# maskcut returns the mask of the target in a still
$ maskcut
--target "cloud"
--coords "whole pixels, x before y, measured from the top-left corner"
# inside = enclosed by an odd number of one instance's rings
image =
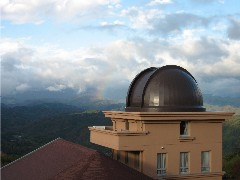
[[[167,4],[171,4],[173,2],[170,0],[153,0],[147,5],[151,6],[160,5],[158,4],[162,5],[165,4],[163,5]]]
[[[185,12],[168,13],[158,8],[150,8],[134,7],[135,6],[127,8],[121,11],[121,16],[125,17],[129,19],[130,23],[128,24],[130,28],[137,30],[141,29],[144,30],[150,34],[148,35],[155,36],[161,35],[165,36],[170,34],[174,34],[177,35],[186,29],[191,29],[199,27],[208,27],[211,23],[213,21],[214,17],[206,17]]]
[[[16,60],[15,56],[8,54],[4,54],[6,55],[2,56],[1,64],[2,68],[6,69],[8,71],[13,71],[17,68],[15,67],[21,63],[17,58]]]
[[[33,89],[55,91],[59,91],[68,88],[74,89],[78,92],[85,91],[90,86],[96,87],[97,91],[103,91],[104,89],[110,81],[119,81],[126,78],[125,76],[121,77],[119,75],[126,65],[134,59],[130,53],[132,52],[126,50],[124,53],[118,50],[124,46],[127,46],[124,41],[118,41],[111,44],[103,49],[101,48],[82,48],[69,51],[52,46],[46,45],[29,47],[29,45],[25,42],[16,42],[18,40],[2,39],[0,47],[6,46],[10,46],[15,44],[15,48],[12,48],[11,51],[6,50],[1,52],[3,57],[2,62],[2,84],[4,87],[2,90],[2,95],[14,93],[18,88],[19,84],[30,84],[29,90]],[[125,69],[126,73],[129,74],[129,69]],[[133,65],[135,66],[137,62],[133,61]],[[129,49],[132,46],[129,42]]]
[[[120,28],[124,28],[125,27],[125,23],[122,21],[116,20],[112,22],[107,22],[105,21],[101,22],[99,27],[97,27],[98,29],[111,30],[115,29],[115,30]]]
[[[52,92],[53,91],[54,92],[61,91],[67,88],[65,87],[67,86],[60,84],[55,84],[54,86],[50,86],[46,88],[47,90]]]
[[[191,2],[195,4],[208,5],[214,2],[223,3],[224,3],[224,0],[191,0]]]
[[[19,92],[23,92],[28,90],[29,88],[30,90],[30,86],[28,84],[24,83],[25,84],[21,84],[16,87],[16,91]]]
[[[238,41],[230,40],[214,39],[209,37],[194,39],[190,36],[176,41],[175,39],[163,40],[156,39],[152,40],[147,40],[140,38],[136,38],[129,40],[117,40],[108,44],[103,47],[89,47],[66,50],[60,48],[53,45],[30,46],[27,42],[18,42],[18,40],[2,39],[0,47],[8,45],[15,44],[15,48],[10,51],[1,52],[3,57],[2,74],[2,95],[14,93],[20,90],[37,90],[60,91],[70,88],[80,93],[92,89],[100,96],[104,95],[113,97],[113,93],[122,94],[127,91],[128,86],[134,77],[141,71],[146,68],[153,66],[158,67],[169,64],[176,64],[185,68],[195,76],[200,85],[200,88],[205,92],[220,95],[239,95],[240,83],[240,62],[239,53],[240,45]]]
[[[103,22],[100,23],[100,26],[104,27],[115,26],[120,26],[124,25],[124,22],[117,20],[116,19],[113,23]]]
[[[240,40],[240,20],[235,19],[231,19],[230,21],[230,25],[227,30],[228,37],[232,39],[239,40]]]
[[[120,31],[128,29],[128,28],[125,23],[124,21],[116,20],[112,21],[114,22],[103,21],[99,23],[99,24],[95,26],[93,25],[88,25],[82,28],[79,29],[88,30],[105,31],[109,31],[109,33],[113,33],[110,35],[115,35],[115,33]]]
[[[120,6],[118,0],[93,0],[89,1],[67,0],[60,1],[52,0],[30,0],[26,1],[22,0],[14,1],[10,1],[4,0],[6,1],[1,1],[0,6],[1,13],[2,19],[11,21],[20,24],[32,22],[31,23],[39,24],[43,22],[47,19],[53,18],[59,20],[65,20],[65,21],[74,19],[75,20],[81,20],[85,18],[92,18],[92,17],[96,18],[103,15],[108,13],[110,9]]]
[[[177,64],[189,70],[197,79],[203,92],[221,95],[239,95],[240,67],[239,43],[240,35],[240,22],[237,14],[224,15],[227,11],[214,16],[214,12],[220,12],[221,7],[213,6],[213,12],[202,14],[208,9],[197,8],[197,6],[214,4],[219,0],[196,0],[186,6],[173,0],[152,0],[143,5],[129,6],[129,2],[121,5],[119,0],[96,0],[88,1],[66,0],[61,1],[51,0],[32,0],[26,1],[22,0],[12,1],[4,0],[0,2],[1,18],[6,21],[3,31],[8,29],[10,23],[12,28],[20,27],[24,29],[24,23],[37,23],[40,31],[48,29],[49,20],[61,22],[53,31],[58,34],[54,39],[58,41],[51,42],[51,38],[40,41],[41,36],[34,31],[18,32],[13,31],[8,34],[17,37],[24,36],[24,32],[32,34],[32,38],[2,38],[0,44],[2,79],[2,95],[34,90],[44,91],[61,92],[71,89],[78,93],[89,91],[102,95],[114,97],[114,93],[122,96],[126,91],[131,80],[142,70],[151,66],[159,67],[168,64]],[[66,36],[67,42],[74,42],[74,45],[65,44],[64,38],[57,40],[60,35]],[[104,39],[104,43],[96,41],[98,35]],[[90,30],[99,31],[91,36]],[[70,36],[62,32],[74,32]],[[81,29],[81,33],[72,31]],[[88,37],[81,37],[90,34],[88,43]],[[11,23],[23,24],[17,26]],[[80,40],[70,38],[75,36]],[[196,8],[190,11],[189,7]],[[108,31],[103,33],[98,30]],[[74,22],[85,22],[83,23],[72,23]],[[52,44],[57,42],[61,44]]]
[[[185,57],[188,57],[188,69],[197,79],[203,92],[212,94],[216,95],[227,96],[239,96],[240,84],[240,56],[238,52],[238,48],[240,48],[240,44],[238,42],[214,39],[215,49],[209,57],[207,51],[205,56],[205,51],[202,51],[202,55],[200,59],[192,59],[192,56],[185,55]],[[206,40],[197,41],[207,48]]]
[[[126,9],[122,10],[120,15],[123,17],[124,17],[128,18],[131,24],[129,26],[134,29],[143,29],[141,28],[148,29],[152,29],[152,21],[159,16],[162,15],[162,11],[158,9],[153,8],[151,9],[145,9],[140,7],[136,7],[134,6]]]
[[[203,87],[202,91],[206,93],[208,93],[220,96],[226,96],[239,97],[240,81],[239,79],[235,78],[218,78],[211,81],[202,81],[201,84]],[[230,86],[231,88],[231,89],[229,88]]]
[[[18,49],[17,51],[5,53],[6,54],[2,55],[2,59],[1,64],[3,68],[8,70],[9,71],[13,71],[20,68],[26,68],[28,67],[21,66],[21,63],[20,58],[23,61],[31,61],[31,57],[32,53],[33,53],[31,49],[27,48],[18,47],[17,49]]]
[[[161,17],[161,16],[157,18],[151,19],[149,23],[152,24],[152,28],[150,29],[150,33],[167,35],[168,34],[173,33],[177,33],[181,32],[184,28],[193,28],[197,27],[206,26],[208,25],[211,19],[212,18],[207,18],[192,14],[183,12],[179,13],[169,14],[167,14]]]
[[[181,44],[176,44],[172,49],[173,51],[172,56],[177,58],[178,57],[187,57],[188,61],[192,62],[196,62],[211,63],[218,62],[222,60],[227,57],[229,52],[226,50],[225,46],[225,42],[221,42],[221,40],[214,39],[212,38],[202,37],[199,39],[193,39],[190,37],[181,41]]]

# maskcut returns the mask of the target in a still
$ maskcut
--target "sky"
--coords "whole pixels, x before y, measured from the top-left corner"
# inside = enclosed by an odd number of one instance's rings
[[[34,91],[60,92],[70,89],[79,94],[90,91],[100,97],[115,98],[113,97],[125,98],[128,87],[135,76],[143,70],[149,67],[160,67],[166,65],[178,65],[188,70],[196,79],[203,94],[209,94],[220,96],[240,97],[240,0],[135,0],[129,1],[111,0],[0,0],[1,16],[1,39],[0,44],[1,66],[1,96],[8,96]]]

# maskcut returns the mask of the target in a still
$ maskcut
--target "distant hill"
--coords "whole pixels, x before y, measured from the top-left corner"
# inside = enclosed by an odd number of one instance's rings
[[[214,96],[209,94],[205,94],[204,93],[203,98],[204,103],[213,105],[224,106],[230,105],[231,106],[240,107],[240,97],[228,97]]]
[[[80,107],[59,103],[45,103],[37,102],[22,106],[16,106],[1,104],[1,145],[2,163],[5,164],[10,162],[16,158],[20,157],[25,154],[54,139],[61,137],[67,140],[89,147],[96,149],[105,153],[109,153],[109,151],[96,145],[90,144],[89,139],[89,133],[88,126],[99,125],[111,125],[111,121],[104,117],[103,113],[100,111],[101,109],[110,110],[120,110],[123,108],[123,104],[111,104],[111,102],[99,100],[85,101],[79,100],[83,101],[77,105]]]
[[[66,101],[67,104],[72,105],[78,107],[80,107],[87,110],[89,109],[104,110],[124,110],[125,106],[125,103],[121,103],[121,102],[115,100],[111,100],[97,97],[90,94],[83,94],[78,96],[73,99],[68,99],[70,100]]]
[[[90,134],[87,126],[99,125],[100,126],[106,125],[107,126],[112,124],[110,120],[103,115],[102,110],[117,110],[124,111],[125,105],[122,101],[114,101],[97,97],[92,94],[85,93],[75,96],[69,96],[65,98],[58,98],[62,95],[61,93],[50,99],[39,98],[35,97],[34,99],[26,101],[22,98],[16,100],[9,98],[2,99],[1,110],[1,164],[4,165],[18,158],[59,137],[97,150],[109,155],[112,152],[109,149],[90,143]],[[208,95],[204,95],[204,105],[208,111],[226,111],[235,112],[236,114],[233,118],[226,121],[223,126],[223,152],[225,156],[224,163],[224,167],[228,173],[227,169],[231,169],[233,163],[238,155],[234,155],[240,151],[240,98],[227,98]]]
[[[118,97],[121,99],[115,100],[109,99],[102,97],[98,97],[97,98],[96,93],[90,91],[86,92],[78,93],[75,91],[71,89],[65,89],[65,90],[57,92],[51,92],[46,90],[42,91],[34,91],[22,92],[22,93],[5,96],[2,96],[1,101],[3,103],[9,105],[16,106],[20,106],[31,105],[37,103],[59,103],[71,105],[79,107],[85,107],[86,109],[91,108],[99,109],[103,109],[104,108],[109,109],[108,105],[111,104],[117,104],[122,103],[122,107],[126,106],[125,105],[125,97]],[[203,97],[204,103],[213,105],[222,106],[230,105],[231,106],[240,107],[240,97],[228,97],[216,96],[209,94],[203,94]]]
[[[64,103],[70,99],[74,99],[75,96],[76,98],[76,93],[75,91],[70,89],[68,89],[61,91],[51,92],[46,90],[42,91],[36,90],[35,92],[34,90],[30,91],[23,92],[10,95],[8,95],[2,96],[1,101],[1,103],[8,104],[6,105],[21,106],[19,105],[23,106],[36,103]]]
[[[38,92],[41,93],[35,92],[31,92],[32,96],[29,97],[24,93],[19,96],[15,95],[14,96],[2,97],[2,104],[13,107],[18,106],[33,106],[41,104],[62,104],[79,108],[83,110],[93,109],[100,110],[124,110],[125,106],[125,103],[123,103],[123,100],[113,100],[100,97],[98,97],[92,93],[88,93],[74,94],[70,91],[69,93],[67,90],[67,96],[64,96],[64,93],[56,92],[57,93],[51,92],[53,93],[47,92]]]
[[[82,109],[69,105],[58,103],[34,103],[36,104],[25,106],[15,106],[13,107],[8,105],[2,104],[1,105],[1,113],[2,131],[6,130],[8,128],[11,130],[15,130],[15,126],[28,124],[30,122],[38,121],[44,118],[49,118],[66,113],[74,112],[79,111],[83,111]]]
[[[204,108],[205,107],[207,111],[218,111],[231,112],[235,112],[235,115],[240,115],[240,107],[231,106],[229,105],[221,106],[208,104],[204,104]]]

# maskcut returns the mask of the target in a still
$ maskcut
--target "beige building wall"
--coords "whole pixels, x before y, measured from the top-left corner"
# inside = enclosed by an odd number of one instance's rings
[[[134,165],[134,158],[139,157],[139,166],[138,170],[147,175],[153,178],[158,179],[164,178],[169,179],[180,179],[184,178],[189,179],[221,179],[223,174],[222,169],[222,123],[224,119],[233,115],[233,113],[207,113],[203,112],[194,114],[194,113],[177,114],[171,113],[150,113],[138,114],[119,112],[108,112],[104,114],[108,117],[111,117],[114,125],[112,130],[104,130],[90,127],[91,135],[91,142],[108,147],[113,149],[113,158],[133,168],[137,168]],[[166,174],[165,176],[157,176],[157,153],[167,153]],[[189,173],[182,175],[180,173],[180,152],[189,152]],[[210,172],[204,173],[201,172],[201,151],[210,151]],[[188,120],[188,136],[180,136],[180,121]],[[121,157],[120,159],[116,157],[118,150]],[[139,152],[139,156],[134,156],[135,152]],[[128,159],[126,163],[126,156],[128,156]]]

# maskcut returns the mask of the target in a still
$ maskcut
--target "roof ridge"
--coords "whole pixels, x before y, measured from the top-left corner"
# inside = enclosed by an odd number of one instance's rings
[[[48,145],[54,143],[56,141],[61,140],[65,140],[63,139],[59,137],[47,143],[32,151],[28,153],[17,159],[2,167],[0,168],[3,169],[15,163],[16,162],[21,160],[35,152],[41,149],[42,149]]]

